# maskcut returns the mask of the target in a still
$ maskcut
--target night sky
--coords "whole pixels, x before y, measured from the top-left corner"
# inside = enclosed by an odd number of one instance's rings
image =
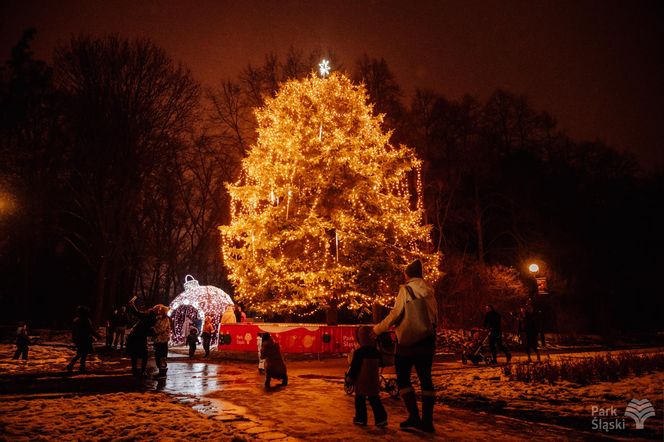
[[[37,27],[38,34],[33,46],[37,56],[49,60],[54,45],[79,32],[98,34],[116,32],[123,36],[146,36],[152,38],[174,58],[189,66],[195,77],[210,87],[223,78],[234,78],[248,63],[261,64],[267,52],[283,56],[290,46],[306,51],[331,48],[348,67],[363,53],[376,58],[385,57],[409,99],[415,88],[431,88],[453,99],[468,93],[484,98],[497,87],[528,95],[536,109],[549,111],[568,134],[578,139],[601,139],[618,148],[634,152],[647,169],[664,163],[662,147],[663,59],[664,26],[662,2],[594,1],[327,1],[89,1],[20,1],[3,1],[0,11],[0,49],[5,60],[25,27]]]

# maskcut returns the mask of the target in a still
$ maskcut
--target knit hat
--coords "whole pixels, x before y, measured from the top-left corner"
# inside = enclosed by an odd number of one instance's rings
[[[405,274],[410,278],[422,278],[423,274],[422,265],[421,260],[417,259],[411,263],[407,266],[405,270]]]
[[[374,345],[371,338],[372,326],[360,326],[356,332],[356,336],[358,343],[362,346],[369,346]]]

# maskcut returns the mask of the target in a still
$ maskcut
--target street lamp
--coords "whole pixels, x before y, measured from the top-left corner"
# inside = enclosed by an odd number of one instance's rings
[[[539,271],[539,265],[535,263],[531,263],[528,268],[531,273],[535,276],[536,276]]]

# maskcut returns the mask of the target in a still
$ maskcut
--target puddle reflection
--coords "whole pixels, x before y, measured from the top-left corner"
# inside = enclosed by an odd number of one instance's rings
[[[156,388],[174,394],[180,394],[200,396],[204,396],[208,393],[222,389],[222,384],[218,378],[219,365],[215,364],[211,364],[196,362],[189,362],[185,363],[175,362],[171,362],[169,365],[168,375],[162,387],[158,384]]]

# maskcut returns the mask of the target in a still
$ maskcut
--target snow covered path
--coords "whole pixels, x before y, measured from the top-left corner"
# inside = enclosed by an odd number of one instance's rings
[[[128,362],[117,353],[94,358],[90,365],[91,374],[69,376],[63,370],[71,350],[62,347],[34,346],[33,359],[25,363],[0,356],[0,440],[180,440],[192,438],[200,440],[276,440],[282,442],[297,440],[350,441],[489,440],[598,440],[609,437],[614,440],[625,440],[635,434],[591,432],[587,404],[576,411],[567,409],[581,418],[582,424],[575,429],[523,420],[528,414],[518,412],[530,403],[522,398],[517,413],[495,413],[490,409],[474,410],[464,407],[437,405],[434,421],[438,432],[435,436],[400,431],[397,424],[405,418],[405,411],[400,401],[383,394],[383,401],[389,414],[388,428],[352,426],[353,398],[343,392],[343,374],[348,364],[343,358],[308,361],[288,361],[289,385],[265,392],[262,377],[253,363],[198,358],[192,359],[170,352],[168,379],[159,382],[151,378],[139,380],[128,374]],[[493,400],[498,397],[514,405],[523,393],[524,386],[494,379],[497,368],[484,367],[478,370],[455,363],[435,363],[434,380],[442,400],[476,398],[480,395]],[[642,378],[623,383],[637,394],[646,380],[655,383],[654,391],[661,391],[661,373]],[[544,410],[550,422],[568,406],[551,403]],[[528,386],[556,399],[557,392],[545,386]],[[649,426],[661,418],[660,401],[656,405],[658,415]],[[651,438],[653,433],[638,433]],[[388,370],[385,377],[395,377]],[[613,392],[619,385],[611,385]]]
[[[295,438],[303,440],[348,441],[490,440],[522,440],[601,439],[601,434],[577,431],[552,425],[538,424],[496,415],[440,405],[435,409],[435,423],[438,433],[434,436],[400,431],[397,424],[406,418],[405,411],[400,401],[382,396],[389,415],[389,426],[383,430],[373,426],[357,427],[352,425],[353,397],[344,394],[342,378],[347,365],[345,359],[329,359],[322,361],[306,361],[288,362],[289,385],[265,392],[262,386],[263,378],[259,375],[255,364],[232,362],[203,363],[189,362],[187,358],[171,359],[168,379],[162,389],[174,395],[204,398],[211,403],[198,405],[198,409],[258,437],[274,439]]]

